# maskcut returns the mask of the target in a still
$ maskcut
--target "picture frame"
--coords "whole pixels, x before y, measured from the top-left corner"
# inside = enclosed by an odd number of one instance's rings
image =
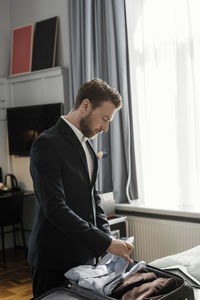
[[[35,26],[34,35],[33,46],[32,67],[32,71],[35,71],[43,69],[51,68],[55,66],[56,50],[57,43],[58,27],[59,18],[60,17],[57,16],[37,22],[36,22]]]
[[[28,25],[23,26],[13,29],[12,34],[11,56],[10,75],[15,75],[24,73],[31,72],[32,62],[32,58],[33,38],[34,25],[30,24]]]

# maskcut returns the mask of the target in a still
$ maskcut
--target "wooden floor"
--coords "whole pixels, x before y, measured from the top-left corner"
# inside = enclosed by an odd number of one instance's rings
[[[27,300],[32,298],[32,288],[30,274],[30,269],[26,261],[24,253],[22,249],[17,249],[16,257],[14,254],[14,250],[9,248],[6,252],[6,262],[3,262],[1,251],[0,254],[0,300]]]

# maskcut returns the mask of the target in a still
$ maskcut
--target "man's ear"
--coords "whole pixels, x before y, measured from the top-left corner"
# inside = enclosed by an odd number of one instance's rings
[[[83,101],[81,103],[81,111],[84,112],[89,112],[91,109],[91,104],[90,100],[86,98],[87,99],[83,99]]]

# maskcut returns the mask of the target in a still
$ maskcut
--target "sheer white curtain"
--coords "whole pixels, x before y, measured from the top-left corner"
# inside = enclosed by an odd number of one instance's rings
[[[199,0],[126,0],[127,23],[129,48],[133,110],[134,137],[136,149],[136,163],[138,178],[139,198],[150,206],[174,208],[180,206],[196,209],[200,209],[200,19]]]

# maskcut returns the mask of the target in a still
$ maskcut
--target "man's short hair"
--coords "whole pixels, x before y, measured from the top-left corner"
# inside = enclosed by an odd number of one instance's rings
[[[76,98],[75,105],[75,109],[77,109],[81,104],[84,99],[89,99],[93,109],[94,109],[101,105],[103,102],[108,101],[112,102],[116,108],[116,109],[120,109],[122,105],[122,98],[118,90],[115,89],[109,86],[106,82],[101,79],[97,78],[83,84],[78,91]]]

